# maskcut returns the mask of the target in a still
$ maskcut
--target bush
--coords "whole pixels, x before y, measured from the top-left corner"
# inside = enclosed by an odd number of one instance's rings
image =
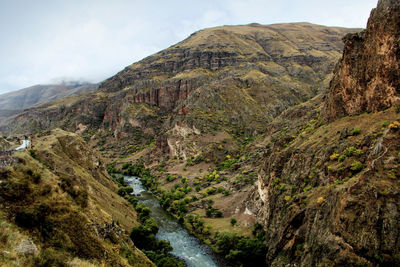
[[[125,186],[127,187],[121,187],[119,188],[117,193],[119,194],[117,195],[124,196],[128,194],[131,194],[133,192],[133,188],[129,186]]]
[[[362,151],[361,149],[356,149],[356,148],[352,146],[348,148],[347,148],[345,152],[347,156],[352,157],[350,156],[354,156],[358,157],[361,156],[363,152]]]
[[[353,136],[358,135],[361,133],[361,129],[357,128],[354,128],[352,131],[352,135],[355,135]]]
[[[137,205],[139,200],[137,199],[139,198],[134,197],[130,197],[128,200],[128,202],[132,204],[134,208],[135,206],[135,209]]]
[[[363,165],[362,163],[358,161],[354,161],[351,165],[350,169],[355,172],[358,172],[362,170],[363,169]]]
[[[232,226],[235,226],[237,224],[237,220],[234,218],[232,218],[230,222]]]
[[[262,241],[257,239],[251,239],[247,237],[240,237],[233,233],[225,232],[216,234],[216,238],[215,245],[218,252],[225,255],[225,258],[233,262],[237,265],[248,266],[265,266],[266,247]]]

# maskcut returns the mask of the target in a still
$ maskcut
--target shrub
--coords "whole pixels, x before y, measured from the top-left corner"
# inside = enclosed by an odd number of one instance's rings
[[[346,156],[343,154],[339,156],[338,161],[341,162],[345,160]]]
[[[358,172],[362,170],[363,169],[363,165],[362,163],[358,161],[354,161],[351,165],[350,169],[355,172]]]
[[[333,161],[339,158],[340,155],[336,153],[334,153],[330,156],[330,160]]]
[[[121,187],[119,188],[117,193],[119,194],[117,195],[124,196],[128,194],[131,194],[133,192],[133,188],[129,186],[125,186],[127,187]]]
[[[305,192],[310,191],[312,188],[312,186],[307,186],[302,190]]]
[[[222,213],[220,210],[216,210],[218,211],[215,211],[215,216],[218,218],[222,217],[223,214]]]
[[[139,198],[134,197],[130,197],[128,200],[128,202],[132,204],[134,208],[135,206],[135,209],[137,205],[139,200],[137,199]]]
[[[234,218],[232,218],[230,222],[232,226],[235,226],[237,224],[237,220]]]
[[[358,157],[361,156],[363,152],[362,151],[361,149],[356,149],[356,148],[352,146],[348,148],[347,148],[345,152],[347,156],[352,157],[350,156],[354,156]]]
[[[291,196],[288,195],[284,197],[285,201],[288,202],[291,200]]]
[[[352,131],[352,135],[355,135],[353,136],[358,135],[361,133],[361,129],[357,128],[354,128]]]
[[[323,203],[325,200],[323,197],[319,197],[317,200],[317,204],[319,205]]]
[[[210,195],[214,194],[216,191],[216,189],[212,187],[207,189],[207,194]]]

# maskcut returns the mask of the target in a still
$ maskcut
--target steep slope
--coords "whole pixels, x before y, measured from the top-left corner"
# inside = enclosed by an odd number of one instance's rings
[[[266,232],[267,255],[265,260],[272,266],[283,266],[297,264],[301,266],[396,266],[400,264],[400,236],[399,231],[400,193],[400,110],[395,105],[398,93],[399,58],[396,54],[398,42],[393,40],[399,37],[400,5],[398,1],[382,0],[372,12],[366,31],[346,37],[345,49],[326,95],[287,110],[270,124],[266,135],[271,143],[265,151],[262,167],[258,174],[258,180],[251,196],[244,205],[263,225]],[[325,101],[321,106],[322,97]]]
[[[128,237],[129,230],[138,225],[136,212],[129,203],[116,194],[116,185],[112,182],[103,165],[95,153],[90,150],[81,138],[76,135],[57,129],[32,139],[33,149],[29,152],[17,152],[11,156],[15,160],[9,161],[5,158],[0,158],[1,162],[12,162],[8,167],[0,169],[0,197],[1,201],[0,210],[0,248],[5,252],[1,254],[1,261],[4,266],[12,266],[21,264],[27,266],[98,266],[105,265],[109,266],[154,266],[140,250],[136,249]]]
[[[400,102],[400,20],[399,16],[400,2],[393,0],[379,1],[378,7],[372,11],[366,30],[360,33],[352,34],[347,35],[345,39],[346,43],[343,56],[336,68],[334,77],[331,82],[330,91],[326,98],[325,111],[327,120],[333,120],[347,115],[358,114],[364,111],[371,112],[380,111]]]

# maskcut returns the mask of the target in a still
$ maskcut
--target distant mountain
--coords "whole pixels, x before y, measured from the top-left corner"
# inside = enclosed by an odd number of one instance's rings
[[[29,108],[39,104],[45,103],[51,101],[68,96],[74,95],[87,92],[91,92],[95,91],[99,86],[96,84],[77,82],[68,82],[66,83],[57,84],[41,85],[37,85],[26,88],[16,91],[0,95],[0,116],[12,115],[17,110],[21,110]],[[12,109],[14,112],[10,112]]]

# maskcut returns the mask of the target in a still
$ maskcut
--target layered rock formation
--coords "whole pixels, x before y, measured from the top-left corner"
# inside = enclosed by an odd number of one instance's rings
[[[225,131],[244,132],[248,135],[255,135],[263,130],[265,123],[289,107],[303,102],[312,97],[327,86],[334,65],[339,57],[343,46],[341,39],[345,34],[355,30],[350,29],[327,27],[304,23],[292,23],[292,24],[228,26],[212,28],[197,32],[182,42],[130,66],[101,84],[97,93],[81,97],[71,97],[31,109],[19,116],[7,127],[3,127],[3,131],[33,131],[55,127],[61,127],[73,131],[85,132],[100,129],[119,138],[130,137],[127,141],[132,140],[132,130],[154,136],[166,133],[180,123],[186,125],[190,128],[194,125],[203,133],[211,129]],[[137,143],[144,141],[138,138]]]
[[[334,77],[331,82],[329,92],[325,100],[326,118],[330,121],[348,115],[358,114],[365,111],[370,112],[376,112],[392,106],[400,101],[400,19],[399,14],[400,6],[400,2],[393,0],[380,0],[377,8],[372,11],[366,30],[359,33],[347,35],[344,39],[345,43],[344,53],[342,58],[336,67]]]

